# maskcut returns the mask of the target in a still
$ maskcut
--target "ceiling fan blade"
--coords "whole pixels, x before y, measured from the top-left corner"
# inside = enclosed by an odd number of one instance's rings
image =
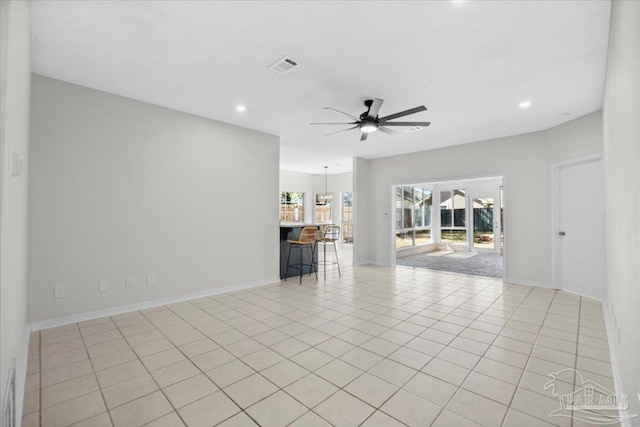
[[[360,119],[356,117],[347,113],[345,113],[343,112],[330,107],[324,107],[324,109],[330,110],[346,116],[350,118],[355,120],[359,120]]]
[[[424,106],[421,106],[400,112],[387,116],[380,118],[380,121],[390,120],[419,112],[427,110],[428,109]]]
[[[430,125],[430,122],[385,122],[380,124],[387,126],[425,126],[425,127]]]
[[[367,138],[368,137],[368,133],[366,133],[362,132],[361,136],[360,141],[365,141]]]
[[[358,128],[358,125],[355,126],[350,128],[344,129],[334,132],[324,135],[326,136],[331,136],[339,133],[344,132]]]
[[[349,122],[345,123],[308,123],[311,125],[346,125],[355,124],[358,122]]]
[[[381,106],[384,101],[384,100],[378,98],[374,98],[374,99],[368,113],[367,118],[373,120],[377,117],[379,111]]]
[[[382,126],[379,126],[378,129],[380,131],[387,134],[398,137],[402,136],[402,133],[395,131],[396,130],[386,128]]]

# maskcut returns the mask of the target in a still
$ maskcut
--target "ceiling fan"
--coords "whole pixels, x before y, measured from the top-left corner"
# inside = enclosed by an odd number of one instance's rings
[[[330,107],[324,107],[324,109],[333,111],[348,117],[354,120],[353,122],[343,123],[309,123],[312,125],[355,125],[355,126],[325,135],[328,136],[358,128],[361,132],[361,136],[360,141],[366,141],[368,134],[379,130],[384,133],[395,136],[402,136],[401,133],[389,128],[389,126],[429,126],[431,122],[391,122],[391,120],[427,110],[426,106],[420,106],[383,117],[378,117],[378,113],[384,100],[375,97],[373,100],[367,100],[363,102],[368,109],[358,117],[348,114]]]

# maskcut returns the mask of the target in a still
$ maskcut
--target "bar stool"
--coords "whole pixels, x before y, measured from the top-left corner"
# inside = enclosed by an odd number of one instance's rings
[[[294,240],[288,239],[289,249],[287,259],[287,268],[285,274],[285,282],[288,277],[288,272],[290,268],[299,270],[300,284],[303,276],[303,267],[308,266],[310,276],[312,271],[315,271],[317,281],[317,262],[315,258],[315,252],[316,242],[318,238],[318,231],[317,227],[304,227],[302,230],[298,240]],[[297,247],[299,252],[299,262],[297,266],[290,265],[290,258],[292,247]],[[309,264],[305,264],[303,255],[304,248],[310,248],[311,254],[311,260]]]
[[[327,263],[326,250],[326,246],[329,244],[333,244],[336,260],[335,262],[332,261],[328,264],[336,264],[338,268],[339,275],[341,278],[341,275],[338,258],[337,249],[336,243],[339,239],[341,229],[340,226],[334,225],[329,225],[324,228],[324,231],[319,239],[317,243],[322,244],[323,246],[323,253],[324,279],[326,282],[326,267]]]

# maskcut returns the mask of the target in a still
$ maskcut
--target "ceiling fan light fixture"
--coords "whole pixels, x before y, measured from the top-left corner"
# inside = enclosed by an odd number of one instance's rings
[[[361,125],[360,126],[360,130],[365,133],[370,133],[374,132],[378,130],[378,124],[373,121],[363,121]]]

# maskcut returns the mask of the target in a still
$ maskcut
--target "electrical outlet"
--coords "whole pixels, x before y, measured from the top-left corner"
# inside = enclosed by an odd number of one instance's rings
[[[109,289],[109,284],[108,280],[101,280],[99,283],[99,292],[107,292]]]
[[[11,153],[9,163],[9,167],[10,177],[14,178],[22,176],[22,156],[18,153]]]
[[[53,293],[53,298],[55,299],[59,299],[64,298],[65,294],[65,288],[61,286],[57,286],[53,288],[54,292]]]
[[[155,274],[148,274],[147,277],[147,285],[155,285],[156,281],[156,279]]]
[[[131,288],[138,287],[138,277],[136,276],[132,276],[134,277],[130,277],[126,278],[125,287],[127,288]]]

